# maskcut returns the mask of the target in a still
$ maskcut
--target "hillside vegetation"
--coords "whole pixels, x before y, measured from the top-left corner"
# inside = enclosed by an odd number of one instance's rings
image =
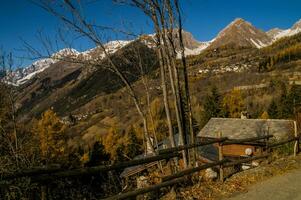
[[[247,113],[250,118],[275,119],[294,119],[301,124],[301,33],[290,37],[283,38],[264,48],[258,48],[271,43],[272,38],[241,19],[237,19],[222,31],[214,41],[205,43],[197,42],[190,33],[183,32],[187,37],[181,43],[181,33],[172,20],[166,21],[161,16],[156,35],[146,35],[136,40],[124,41],[121,45],[114,41],[96,47],[90,51],[82,53],[77,52],[81,58],[72,62],[58,59],[31,79],[18,87],[6,82],[1,83],[0,106],[0,173],[13,174],[20,170],[38,166],[57,167],[64,169],[80,168],[119,163],[145,157],[150,153],[157,154],[159,148],[174,147],[179,144],[192,143],[190,138],[194,137],[212,117],[240,118],[242,113]],[[38,192],[45,196],[48,188],[53,199],[98,199],[136,188],[138,184],[135,176],[125,179],[121,178],[122,170],[114,170],[106,173],[55,180],[48,184],[44,183],[35,185],[28,179],[12,181],[21,192],[9,188],[7,192],[17,199],[23,195],[28,197]],[[190,151],[182,151],[181,159],[171,159],[165,163],[160,161],[156,169],[144,170],[141,174],[155,184],[159,177],[187,168],[195,164]],[[175,5],[161,10],[168,16],[180,16],[176,0]],[[72,10],[76,10],[69,1],[58,2]],[[77,22],[91,31],[91,27],[82,21]],[[150,16],[154,23],[159,23],[152,16],[161,12],[155,12]],[[190,51],[188,56],[184,57],[187,47]],[[159,9],[151,3],[151,9]],[[111,53],[104,54],[108,47]],[[204,50],[199,50],[204,47],[209,47]]]
[[[264,48],[262,51],[264,54],[264,59],[259,64],[259,70],[261,71],[268,70],[270,71],[278,67],[282,64],[290,63],[290,62],[299,60],[301,57],[301,34],[297,34],[297,35],[291,37],[283,38],[276,42],[270,46]]]

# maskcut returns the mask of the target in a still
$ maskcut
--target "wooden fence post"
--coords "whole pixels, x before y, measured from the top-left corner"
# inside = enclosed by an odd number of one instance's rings
[[[219,161],[222,161],[223,159],[222,143],[220,142],[219,141],[218,145]],[[223,182],[224,180],[223,165],[222,163],[219,167],[220,182],[221,181]],[[218,138],[220,139],[222,138],[222,134],[220,131],[218,134]]]
[[[271,153],[271,148],[269,146],[269,139],[271,138],[267,137],[265,141],[265,145],[266,149],[265,148],[266,153],[269,153],[267,154]],[[268,129],[266,133],[266,136],[269,136],[269,126]],[[268,161],[269,163],[269,159],[268,157]]]
[[[46,185],[42,185],[41,188],[41,200],[47,200],[47,186]]]
[[[295,120],[294,123],[294,137],[296,138],[294,146],[294,156],[296,156],[299,151],[299,139],[298,135],[297,124]]]

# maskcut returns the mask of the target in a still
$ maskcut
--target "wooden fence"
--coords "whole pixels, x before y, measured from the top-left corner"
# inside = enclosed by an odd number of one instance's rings
[[[124,199],[137,196],[143,194],[153,191],[157,191],[161,188],[171,186],[179,183],[183,183],[185,177],[199,171],[216,166],[219,166],[219,177],[222,182],[224,179],[224,168],[225,168],[248,162],[255,160],[266,158],[269,156],[270,149],[278,147],[287,143],[295,141],[294,148],[294,156],[299,152],[299,140],[300,138],[296,132],[295,137],[273,144],[268,144],[269,138],[274,137],[270,135],[238,140],[232,140],[225,138],[224,139],[220,133],[220,138],[194,144],[180,146],[176,147],[157,151],[157,155],[135,160],[108,165],[99,166],[68,170],[64,170],[57,167],[47,168],[40,168],[30,169],[10,174],[2,174],[0,178],[1,182],[7,184],[8,181],[24,177],[30,177],[32,181],[43,183],[47,181],[53,181],[59,178],[76,177],[84,175],[94,175],[106,172],[149,163],[157,161],[166,160],[176,157],[180,157],[181,155],[180,151],[195,148],[212,144],[217,144],[219,151],[219,159],[215,162],[206,164],[196,167],[192,167],[161,178],[161,183],[144,188],[137,189],[133,191],[123,193],[107,198],[108,199]],[[255,142],[261,141],[264,140],[264,146],[267,148],[265,153],[259,155],[237,160],[232,160],[223,157],[222,147],[225,145],[238,144],[249,144]]]

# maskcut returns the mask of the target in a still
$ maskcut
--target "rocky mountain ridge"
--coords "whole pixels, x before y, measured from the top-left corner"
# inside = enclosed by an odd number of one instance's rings
[[[214,40],[209,47],[210,48],[215,48],[228,44],[232,43],[237,45],[240,46],[249,46],[257,48],[261,48],[266,46],[270,44],[271,42],[271,38],[264,32],[260,30],[255,27],[250,23],[240,18],[237,18],[221,31]]]
[[[232,43],[238,46],[242,46],[258,48],[262,48],[271,44],[281,38],[291,36],[301,32],[301,19],[297,22],[289,29],[284,30],[277,28],[272,29],[266,32],[258,29],[248,22],[240,18],[238,18],[233,21],[221,31],[219,33],[215,38],[210,41],[201,42],[196,40],[191,33],[183,30],[183,37],[185,49],[185,56],[197,55],[206,49],[212,49]],[[53,54],[48,58],[44,58],[36,61],[26,68],[20,69],[7,73],[7,76],[3,79],[8,83],[17,86],[24,84],[31,79],[52,65],[65,58],[79,59],[83,59],[87,60],[96,58],[102,60],[105,56],[105,54],[101,48],[96,47],[83,52],[79,52],[75,49],[67,48],[61,50]],[[107,50],[107,53],[112,54],[136,40],[117,40],[115,41],[110,41],[104,45]],[[149,39],[143,39],[144,43],[150,48],[154,47],[155,34],[151,34],[146,36]],[[177,57],[181,57],[179,53]]]
[[[275,41],[281,38],[286,37],[292,36],[300,32],[301,32],[301,19],[295,23],[291,28],[283,30],[278,28],[271,29],[271,30],[266,33],[271,37],[273,41]]]

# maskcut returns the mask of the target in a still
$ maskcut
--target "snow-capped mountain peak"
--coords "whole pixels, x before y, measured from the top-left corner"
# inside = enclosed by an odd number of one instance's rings
[[[55,53],[51,55],[51,58],[56,59],[60,59],[66,57],[75,57],[79,55],[81,53],[76,50],[71,48],[65,48],[63,49],[62,49]]]
[[[87,60],[91,60],[94,56],[93,55],[97,54],[97,58],[99,59],[103,59],[108,52],[108,54],[112,54],[114,53],[125,46],[133,41],[134,40],[114,40],[116,41],[111,41],[105,44],[104,43],[105,50],[106,48],[106,53],[105,53],[101,47],[96,47],[85,51],[80,53],[80,56]]]
[[[271,44],[282,37],[291,36],[301,32],[301,19],[294,24],[291,28],[284,30],[277,28],[272,29],[268,32],[264,32],[258,29],[248,22],[241,18],[237,18],[218,33],[218,35],[210,41],[202,42],[196,40],[192,34],[183,30],[183,40],[185,48],[185,56],[193,55],[197,55],[206,49],[218,48],[218,47],[233,43],[239,46],[246,46],[250,47],[261,48]],[[89,60],[94,61],[103,59],[107,53],[112,54],[134,41],[135,40],[118,40],[114,41],[111,41],[105,44],[106,53],[100,47],[96,47],[83,52],[78,52],[77,50],[70,48],[63,49],[53,54],[48,58],[43,59],[36,61],[29,66],[23,69],[19,69],[8,73],[4,80],[9,83],[17,85],[21,85],[49,67],[53,64],[67,58],[83,60]],[[150,48],[156,48],[156,34],[141,35],[138,39]],[[175,34],[175,41],[178,37],[178,32],[176,28],[173,34]],[[178,44],[176,41],[176,49],[178,49]],[[180,52],[178,52],[178,57],[180,57]]]
[[[269,37],[271,38],[275,38],[275,36],[279,34],[279,33],[283,31],[283,30],[278,28],[274,28],[266,32]]]
[[[253,26],[250,22],[244,21],[246,20],[239,18],[237,18],[233,21],[221,31],[219,33],[215,39],[209,47],[211,48],[215,48],[228,44],[232,43],[237,45],[240,46],[249,46],[259,48],[261,48],[270,44],[271,40],[268,36],[267,34]]]
[[[62,49],[55,53],[54,53],[48,58],[41,59],[34,62],[29,66],[22,69],[20,69],[10,72],[9,71],[4,79],[6,83],[18,86],[23,84],[48,68],[53,64],[61,61],[73,59],[83,59],[87,60],[92,58],[94,53],[99,53],[99,47],[98,47],[82,52],[78,52],[77,50],[70,48],[66,48]],[[104,45],[107,51],[107,53],[112,54],[123,47],[132,41],[118,40],[119,41],[111,41]],[[101,52],[97,56],[98,59],[103,59],[105,56],[105,52]]]
[[[291,29],[293,30],[300,29],[301,29],[301,19],[299,20],[295,23]]]
[[[276,28],[277,32],[275,32],[275,29],[273,29],[267,32],[267,34],[272,33],[270,32],[275,33],[270,35],[271,36],[273,41],[275,41],[281,38],[286,37],[292,36],[301,32],[301,19],[297,21],[291,28],[283,30]]]
[[[51,58],[44,58],[46,59],[41,59],[34,62],[29,66],[25,68],[16,70],[11,72],[7,72],[7,74],[4,80],[6,83],[18,86],[23,84],[32,78],[37,74],[43,71],[47,68],[52,64],[56,62],[57,61]]]

